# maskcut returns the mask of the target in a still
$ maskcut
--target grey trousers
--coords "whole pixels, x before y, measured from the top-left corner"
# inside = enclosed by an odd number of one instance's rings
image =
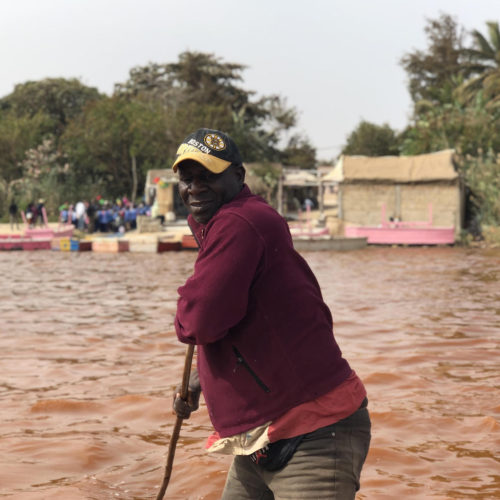
[[[294,499],[315,500],[353,500],[360,485],[360,473],[368,452],[371,435],[371,423],[367,408],[362,406],[353,415],[332,425],[321,428],[305,436],[289,462],[283,469],[273,472],[266,471],[256,464],[247,456],[236,456],[229,471],[222,500],[290,500]]]

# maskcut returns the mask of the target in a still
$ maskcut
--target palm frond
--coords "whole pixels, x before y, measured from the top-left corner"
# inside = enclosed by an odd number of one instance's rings
[[[477,30],[473,30],[472,35],[478,47],[478,51],[483,53],[487,57],[491,59],[495,59],[495,50],[491,47],[489,43],[483,35]]]
[[[491,41],[491,46],[496,52],[500,52],[500,33],[499,26],[498,22],[487,22],[489,37]]]

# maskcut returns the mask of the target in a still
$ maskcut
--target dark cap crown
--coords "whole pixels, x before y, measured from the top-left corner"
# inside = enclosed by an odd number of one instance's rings
[[[186,137],[178,148],[173,168],[176,172],[178,164],[185,160],[189,159],[199,162],[206,168],[215,173],[220,173],[233,164],[242,164],[242,159],[238,148],[232,138],[223,132],[217,130],[205,128],[201,128],[190,134]]]

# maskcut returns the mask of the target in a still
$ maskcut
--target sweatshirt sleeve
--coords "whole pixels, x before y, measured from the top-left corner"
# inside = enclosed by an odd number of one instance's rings
[[[229,329],[239,323],[245,316],[248,304],[249,292],[261,260],[264,255],[264,243],[255,229],[248,221],[233,213],[228,213],[212,224],[203,243],[194,267],[194,272],[184,285],[178,289],[179,297],[175,322],[176,333],[181,342],[203,345],[217,341],[226,335]]]

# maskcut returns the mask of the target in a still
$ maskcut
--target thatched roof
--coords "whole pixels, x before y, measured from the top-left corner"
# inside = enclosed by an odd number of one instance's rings
[[[284,168],[283,171],[283,185],[288,186],[300,187],[303,186],[317,186],[318,182],[318,178],[316,175],[315,171],[313,172],[304,169]]]
[[[455,151],[451,149],[428,154],[412,156],[391,156],[375,157],[343,155],[335,167],[321,179],[325,181],[349,182],[366,181],[385,181],[407,183],[413,182],[448,181],[457,179],[458,175],[453,162]]]

